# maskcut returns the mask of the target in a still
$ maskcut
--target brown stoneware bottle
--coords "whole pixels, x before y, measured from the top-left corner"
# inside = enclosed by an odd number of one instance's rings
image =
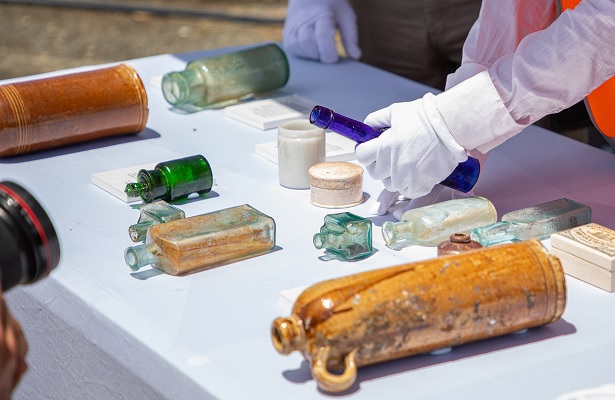
[[[137,133],[145,128],[148,115],[148,103],[146,91],[140,78],[134,69],[127,65],[122,64],[112,67],[54,77],[0,85],[0,156],[12,156],[115,135]]]
[[[566,293],[564,273],[558,259],[547,252],[539,241],[533,240],[481,249],[457,255],[451,255],[362,273],[318,283],[304,290],[294,304],[291,316],[274,320],[271,329],[273,345],[280,354],[288,354],[295,350],[302,352],[311,367],[312,376],[321,389],[330,392],[340,392],[349,388],[355,381],[358,367],[477,341],[551,323],[559,319],[565,309]]]

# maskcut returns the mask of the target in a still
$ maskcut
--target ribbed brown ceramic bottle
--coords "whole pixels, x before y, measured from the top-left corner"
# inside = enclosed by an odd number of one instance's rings
[[[300,350],[311,366],[312,375],[321,389],[332,392],[340,392],[350,387],[355,380],[358,367],[480,340],[550,323],[559,319],[564,311],[566,300],[565,278],[559,260],[548,253],[539,241],[534,240],[480,249],[463,254],[444,256],[434,259],[366,272],[319,283],[308,288],[296,300],[290,317],[276,319],[272,325],[272,341],[277,351],[285,355]]]
[[[32,152],[113,135],[136,133],[144,129],[148,115],[148,103],[145,89],[139,75],[129,65],[121,64],[116,66],[97,70],[10,84],[0,85],[0,156],[9,156]]]

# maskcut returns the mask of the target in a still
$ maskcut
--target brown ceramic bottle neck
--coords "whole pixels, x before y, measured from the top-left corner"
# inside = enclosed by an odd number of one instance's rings
[[[305,333],[302,322],[295,316],[293,315],[289,317],[280,317],[273,321],[271,329],[272,341],[275,348],[280,354],[287,355],[296,350],[302,350],[305,345]]]

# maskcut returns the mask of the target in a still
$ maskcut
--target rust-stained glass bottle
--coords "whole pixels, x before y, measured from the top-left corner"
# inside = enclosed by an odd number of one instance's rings
[[[275,220],[246,204],[209,213],[150,226],[146,241],[143,245],[126,248],[125,261],[134,272],[144,266],[151,265],[171,275],[180,275],[211,268],[268,252],[275,246]]]
[[[143,169],[138,172],[137,178],[137,182],[127,184],[125,188],[126,194],[130,197],[141,197],[144,202],[148,203],[158,199],[169,201],[185,198],[194,193],[203,194],[211,190],[213,183],[213,174],[209,163],[201,154],[189,157],[158,163],[153,170],[147,170]]]
[[[0,156],[12,156],[115,135],[138,133],[144,129],[148,118],[148,98],[143,84],[135,69],[125,64],[111,67],[47,78],[0,85]]]
[[[315,381],[323,391],[340,392],[349,388],[356,379],[358,367],[423,353],[521,331],[557,321],[563,314],[566,302],[565,276],[559,260],[548,252],[538,240],[513,243],[386,268],[369,271],[318,283],[304,290],[295,302],[290,316],[274,320],[271,327],[271,338],[276,351],[285,355],[295,351],[301,352],[310,366]]]

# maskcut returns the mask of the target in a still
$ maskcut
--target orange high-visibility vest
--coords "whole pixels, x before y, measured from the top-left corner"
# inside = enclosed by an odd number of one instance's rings
[[[612,77],[597,88],[588,95],[585,100],[585,104],[592,121],[595,126],[605,137],[609,142],[615,146],[615,77]],[[568,9],[572,9],[578,5],[581,0],[558,0],[558,12],[560,13]]]

